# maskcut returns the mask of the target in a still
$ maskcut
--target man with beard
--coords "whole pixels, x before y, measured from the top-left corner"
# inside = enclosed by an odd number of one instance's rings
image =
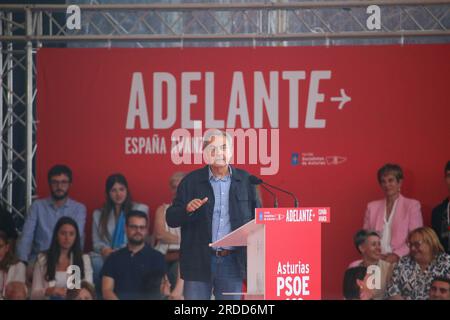
[[[86,207],[82,204],[69,198],[69,192],[72,182],[72,172],[70,168],[64,165],[55,165],[48,171],[48,180],[51,196],[46,198],[35,200],[29,209],[17,247],[17,255],[19,259],[28,265],[28,270],[32,270],[32,266],[39,252],[47,250],[49,248],[54,227],[59,219],[64,216],[70,217],[76,221],[79,228],[82,245],[84,238],[84,229],[86,218]]]
[[[209,300],[213,293],[216,300],[239,300],[241,296],[243,280],[246,276],[246,248],[229,246],[219,247],[209,247],[210,243],[217,241],[254,218],[255,207],[260,207],[260,202],[257,196],[255,186],[251,184],[248,172],[230,165],[230,161],[233,154],[232,138],[227,132],[216,129],[209,129],[205,134],[203,140],[203,155],[208,165],[190,173],[182,180],[178,187],[176,196],[171,207],[167,209],[166,219],[169,227],[181,227],[180,266],[181,276],[184,280],[184,296],[186,300]]]
[[[134,300],[159,299],[170,293],[170,285],[165,274],[166,268],[164,257],[160,252],[152,248],[148,245],[144,241],[148,231],[148,217],[144,212],[133,210],[126,215],[126,233],[128,241],[127,246],[114,252],[109,255],[104,264],[101,272],[102,276],[102,292],[104,300]]]

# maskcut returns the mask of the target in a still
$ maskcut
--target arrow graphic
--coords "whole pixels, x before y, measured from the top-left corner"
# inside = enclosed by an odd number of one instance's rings
[[[340,92],[341,96],[339,97],[332,97],[329,99],[333,102],[340,102],[338,109],[341,110],[347,102],[351,101],[351,97],[347,96],[344,89],[340,89]]]

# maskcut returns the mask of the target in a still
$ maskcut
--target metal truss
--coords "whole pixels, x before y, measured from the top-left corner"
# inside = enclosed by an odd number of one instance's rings
[[[4,205],[6,210],[10,211],[17,218],[22,219],[31,201],[32,192],[35,188],[35,183],[32,171],[32,162],[36,149],[33,136],[35,130],[33,122],[33,107],[36,94],[36,88],[34,82],[35,67],[33,61],[33,50],[31,42],[19,45],[15,44],[14,41],[0,41],[0,76],[0,92],[1,146],[0,157],[1,175],[0,186],[1,190],[0,195],[1,201]],[[8,36],[25,32],[27,28],[26,23],[19,23],[15,21],[13,12],[6,12],[0,9],[0,36]]]
[[[39,41],[43,42],[58,41],[134,41],[157,42],[208,41],[212,42],[235,41],[286,41],[320,39],[376,38],[442,36],[450,36],[449,0],[426,1],[408,0],[391,1],[381,0],[379,1],[329,1],[242,3],[211,3],[130,5],[80,4],[82,16],[82,26],[80,30],[71,31],[57,18],[65,15],[67,5],[32,5],[28,6],[6,5],[0,6],[2,10],[30,12],[32,28],[30,34],[18,35],[3,35],[3,39],[9,41]],[[367,7],[374,4],[381,8],[381,30],[368,30],[366,23],[368,16]]]
[[[36,130],[35,105],[36,88],[35,84],[36,74],[34,56],[36,49],[42,46],[50,46],[60,43],[66,46],[119,46],[148,47],[179,46],[231,46],[235,45],[254,46],[322,45],[400,43],[450,42],[450,0],[422,1],[413,0],[347,1],[314,1],[290,2],[283,0],[276,0],[269,2],[193,3],[127,4],[99,4],[97,0],[87,4],[78,4],[81,11],[81,30],[68,30],[65,23],[67,5],[0,5],[0,65],[1,69],[0,112],[1,125],[0,180],[0,196],[7,207],[17,217],[23,217],[35,194],[35,181],[33,175],[34,157],[36,153],[35,134]],[[381,29],[370,31],[365,23],[368,18],[367,7],[375,4],[381,8]]]

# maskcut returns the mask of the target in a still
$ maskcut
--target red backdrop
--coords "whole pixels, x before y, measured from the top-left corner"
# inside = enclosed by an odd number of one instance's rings
[[[301,206],[325,206],[331,208],[333,222],[322,226],[322,288],[324,298],[341,298],[341,286],[343,273],[348,263],[358,257],[352,243],[352,236],[362,224],[366,202],[383,197],[376,179],[376,170],[386,162],[400,163],[406,173],[402,194],[421,201],[425,223],[429,225],[431,210],[446,194],[443,176],[443,165],[450,159],[449,142],[450,97],[447,92],[450,78],[450,45],[417,45],[406,46],[250,48],[118,49],[40,49],[38,53],[38,87],[37,180],[39,197],[48,195],[46,176],[48,170],[54,163],[65,163],[73,169],[74,181],[70,196],[86,204],[88,211],[87,235],[90,240],[91,213],[104,202],[104,185],[107,175],[121,171],[128,179],[134,199],[149,205],[152,214],[159,204],[170,201],[168,179],[174,171],[190,171],[202,165],[173,165],[170,154],[170,136],[173,130],[181,127],[182,94],[195,96],[190,106],[190,118],[205,121],[205,104],[212,105],[205,93],[214,99],[215,120],[225,120],[224,126],[230,127],[227,117],[233,114],[245,115],[248,109],[250,128],[255,126],[254,106],[262,103],[255,90],[267,96],[267,104],[262,102],[263,128],[279,129],[279,141],[269,142],[279,146],[279,169],[275,174],[262,177],[266,181],[297,193]],[[174,97],[176,112],[175,123],[164,129],[154,129],[154,98],[162,95],[153,90],[155,72],[164,73],[176,83],[167,98],[168,86],[162,85],[163,118],[167,116],[167,105]],[[144,96],[136,98],[140,109],[145,99],[150,127],[142,130],[142,121],[135,121],[133,129],[126,129],[130,100],[132,83],[133,73],[141,73]],[[152,137],[156,134],[160,140],[164,136],[166,153],[155,153],[151,148],[142,154],[126,154],[134,150],[124,142],[126,137]],[[322,128],[305,125],[306,114],[315,108],[315,118],[327,121]],[[246,163],[239,166],[261,176],[260,168],[267,165]],[[288,71],[297,71],[296,76],[306,78],[297,82],[285,80]],[[339,109],[341,90],[352,99]],[[280,206],[293,206],[290,198],[280,195]],[[321,71],[329,72],[329,79],[312,80]],[[238,128],[245,124],[244,118],[232,116]],[[188,89],[187,72],[196,72],[193,78]],[[263,193],[266,208],[272,200]],[[241,73],[244,86],[239,86],[238,79]],[[295,103],[295,87],[298,91],[298,103]],[[294,239],[290,245],[294,251],[296,246]],[[184,97],[185,110],[189,109]],[[278,125],[275,119],[278,112]]]

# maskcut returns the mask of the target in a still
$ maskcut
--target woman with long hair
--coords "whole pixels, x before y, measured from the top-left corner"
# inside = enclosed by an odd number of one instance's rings
[[[93,284],[91,262],[89,256],[82,253],[79,229],[77,223],[71,218],[66,216],[59,219],[54,229],[50,246],[46,252],[39,254],[37,261],[34,268],[31,299],[44,299],[48,298],[59,299],[65,299],[68,287],[68,278],[71,274],[68,270],[75,270],[74,279],[81,281],[83,280]]]
[[[105,203],[101,209],[96,209],[93,214],[92,234],[93,244],[93,250],[91,257],[94,274],[94,279],[96,286],[97,292],[100,293],[100,273],[105,259],[113,252],[125,246],[127,242],[125,230],[125,220],[126,214],[132,210],[138,210],[144,212],[148,215],[148,206],[138,203],[133,202],[126,177],[119,173],[110,175],[106,180],[105,187]]]

